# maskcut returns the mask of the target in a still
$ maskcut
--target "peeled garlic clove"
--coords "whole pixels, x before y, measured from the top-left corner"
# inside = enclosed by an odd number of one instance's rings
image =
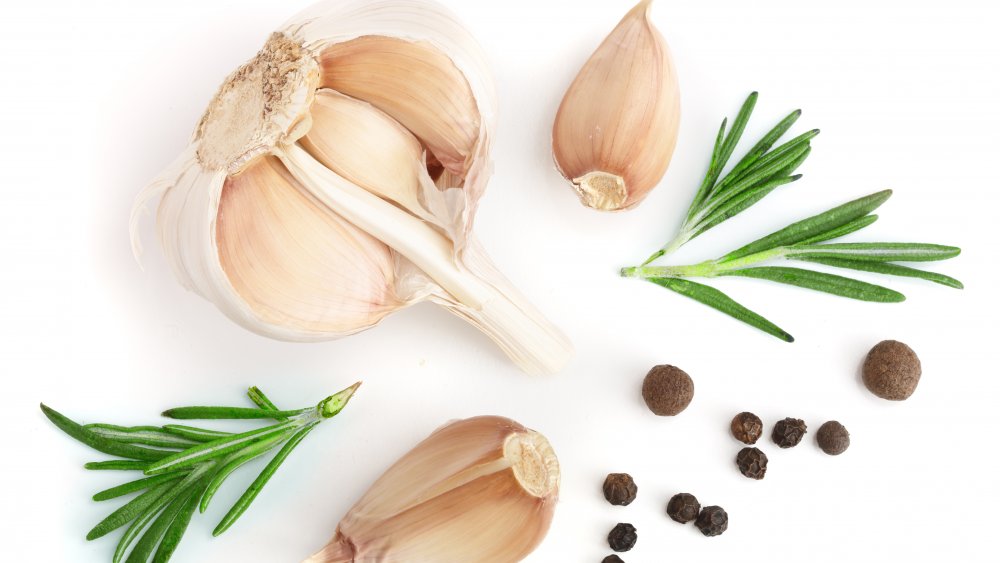
[[[508,563],[521,560],[537,547],[547,533],[556,505],[560,477],[558,461],[548,441],[541,435],[509,419],[493,416],[483,416],[450,423],[436,431],[399,460],[380,477],[339,523],[335,536],[325,548],[308,559],[305,563],[334,563],[372,561],[397,563],[474,561],[478,563]]]
[[[650,21],[651,0],[643,0],[627,14],[587,61],[563,98],[553,127],[553,154],[561,174],[572,183],[584,205],[603,211],[623,210],[637,205],[662,178],[668,166],[676,143],[680,114],[678,84],[668,48],[663,38]]]
[[[232,287],[264,323],[295,328],[304,332],[348,334],[368,328],[406,304],[395,295],[394,264],[391,250],[381,242],[343,220],[309,196],[277,158],[268,156],[259,159],[241,173],[226,180],[219,205],[216,232],[219,259]]]
[[[319,56],[323,86],[370,103],[395,118],[424,142],[444,168],[455,173],[464,175],[471,161],[479,131],[479,114],[471,89],[462,74],[449,58],[429,44],[382,36],[366,36],[327,47]]]

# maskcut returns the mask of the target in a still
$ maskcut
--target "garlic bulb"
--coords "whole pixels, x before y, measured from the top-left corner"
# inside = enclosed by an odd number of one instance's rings
[[[196,128],[191,144],[178,160],[140,194],[133,212],[133,240],[139,253],[136,226],[145,202],[159,198],[157,225],[161,245],[180,283],[207,299],[240,325],[268,337],[298,341],[328,340],[370,328],[391,312],[425,300],[440,304],[484,331],[524,370],[534,373],[556,372],[567,362],[572,350],[566,338],[525,301],[493,267],[471,233],[475,211],[490,174],[489,153],[495,121],[495,96],[491,76],[478,45],[447,11],[428,0],[333,0],[310,7],[273,34],[259,53],[225,80]]]
[[[541,435],[509,419],[495,416],[483,416],[450,423],[439,429],[400,459],[381,476],[340,522],[335,535],[323,549],[304,563],[353,563],[371,562],[394,563],[511,563],[521,560],[537,547],[548,531],[557,499],[560,476],[558,462],[548,441]]]
[[[643,0],[627,14],[587,61],[563,98],[553,127],[553,155],[561,174],[572,183],[583,204],[594,209],[609,211],[628,209],[640,203],[662,178],[668,167],[676,142],[680,116],[678,84],[668,48],[662,36],[650,21],[651,0]]]

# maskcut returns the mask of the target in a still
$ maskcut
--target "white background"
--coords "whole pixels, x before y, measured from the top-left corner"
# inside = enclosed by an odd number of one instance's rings
[[[366,383],[346,412],[307,438],[235,528],[216,540],[208,533],[251,475],[235,476],[207,515],[196,517],[176,561],[299,561],[326,542],[337,521],[385,467],[443,421],[487,412],[511,416],[549,436],[564,470],[560,504],[549,536],[530,562],[598,562],[607,554],[606,533],[619,520],[636,524],[641,539],[625,561],[995,561],[997,396],[997,173],[1000,121],[1000,44],[985,2],[660,2],[653,15],[673,50],[682,88],[683,122],[673,164],[661,185],[640,208],[624,214],[599,214],[581,207],[551,165],[548,136],[558,101],[582,62],[630,6],[629,1],[448,1],[483,44],[495,69],[502,111],[495,150],[496,173],[480,211],[476,230],[498,264],[576,342],[576,358],[558,377],[532,378],[519,373],[487,339],[432,304],[395,314],[376,329],[338,342],[305,345],[270,341],[244,331],[175,283],[154,243],[141,270],[130,254],[126,222],[133,195],[185,146],[191,129],[222,78],[307,1],[57,2],[8,5],[0,26],[0,155],[0,371],[3,381],[0,525],[5,561],[108,562],[116,539],[85,542],[84,533],[113,507],[89,501],[89,494],[118,482],[122,476],[83,471],[82,463],[100,457],[57,432],[37,410],[41,400],[84,422],[151,423],[163,407],[202,402],[242,404],[245,386],[259,384],[281,405],[303,406],[359,378]],[[754,88],[762,95],[746,136],[755,138],[795,106],[806,112],[793,132],[822,128],[801,180],[682,250],[676,261],[699,261],[814,212],[888,186],[896,190],[877,224],[851,239],[937,242],[962,246],[961,258],[934,266],[967,282],[964,292],[906,279],[883,280],[909,297],[903,305],[866,304],[754,280],[726,279],[714,284],[794,333],[797,343],[785,344],[655,286],[616,277],[618,267],[638,262],[669,236],[701,179],[716,128]],[[733,467],[739,445],[726,433],[730,417],[740,410],[755,410],[769,426],[784,415],[804,418],[813,430],[827,419],[840,419],[852,432],[852,448],[836,459],[818,452],[812,434],[792,451],[763,443],[772,463],[764,482],[745,480]],[[908,342],[923,359],[924,377],[911,400],[894,404],[874,398],[860,383],[858,367],[870,346],[887,337]],[[692,374],[698,391],[690,408],[674,419],[654,418],[642,404],[638,388],[647,369],[657,363],[674,363]],[[711,540],[664,517],[664,502],[680,490],[729,510],[730,531]],[[627,508],[606,505],[599,486],[608,471],[629,471],[639,483],[639,499]]]

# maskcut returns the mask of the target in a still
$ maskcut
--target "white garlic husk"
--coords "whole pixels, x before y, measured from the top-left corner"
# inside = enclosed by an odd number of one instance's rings
[[[425,299],[442,305],[487,333],[525,372],[557,372],[572,354],[569,342],[497,273],[471,232],[476,207],[491,172],[489,153],[497,105],[491,75],[478,45],[450,13],[429,0],[331,1],[311,6],[272,35],[258,55],[229,76],[208,107],[183,155],[138,196],[132,219],[133,240],[138,254],[137,223],[146,202],[159,198],[157,225],[161,245],[178,280],[244,327],[268,337],[296,341],[328,340],[370,328],[390,313]]]

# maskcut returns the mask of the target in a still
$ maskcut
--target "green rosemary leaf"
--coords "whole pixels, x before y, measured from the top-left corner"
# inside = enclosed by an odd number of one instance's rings
[[[789,251],[789,256],[798,256],[828,258],[841,258],[859,261],[890,262],[920,262],[945,260],[958,256],[962,250],[956,247],[921,243],[848,243],[813,245],[797,245]]]
[[[787,342],[794,342],[794,337],[760,315],[754,312],[735,301],[722,292],[712,287],[687,280],[676,278],[646,278],[651,282],[671,290],[706,305],[769,334]]]
[[[119,563],[123,558],[128,548],[138,537],[142,531],[156,516],[165,507],[175,499],[191,489],[203,478],[205,473],[209,470],[210,466],[206,465],[198,468],[190,473],[181,481],[169,489],[162,495],[157,498],[142,512],[134,519],[121,538],[116,548],[113,558],[113,563]]]
[[[789,246],[841,227],[867,215],[886,201],[891,195],[891,190],[885,190],[852,201],[834,208],[822,213],[797,222],[750,243],[734,251],[719,259],[720,263],[734,260],[781,246]]]
[[[732,198],[716,209],[702,220],[691,239],[695,238],[715,226],[741,213],[762,199],[772,191],[781,186],[801,179],[801,175],[794,175],[775,178],[752,189],[747,190]]]
[[[261,409],[273,411],[279,411],[275,404],[257,387],[253,386],[248,389],[248,397]]]
[[[223,456],[252,444],[282,433],[290,432],[302,425],[298,421],[291,420],[274,425],[226,437],[209,442],[203,443],[155,462],[149,466],[145,472],[147,476],[192,466],[198,463]]]
[[[168,448],[182,449],[198,443],[191,440],[171,434],[158,427],[149,426],[127,427],[105,424],[88,424],[83,427],[98,435],[117,442]]]
[[[141,447],[117,442],[98,435],[44,404],[40,404],[40,408],[48,419],[60,429],[71,437],[100,452],[121,457],[138,460],[153,461],[167,457],[172,452]]]
[[[842,226],[814,236],[800,242],[795,246],[809,245],[827,241],[842,237],[865,228],[877,221],[879,215],[871,214],[852,221]]]
[[[292,451],[301,441],[318,423],[314,421],[293,434],[273,458],[220,522],[213,532],[213,536],[221,535],[244,513],[276,471]]]
[[[199,495],[197,494],[198,490],[196,488],[186,499],[183,507],[174,519],[166,531],[160,544],[153,558],[153,563],[166,563],[174,553],[188,526],[197,507]]]
[[[710,196],[710,201],[729,191],[745,189],[760,181],[768,179],[793,165],[797,167],[804,160],[803,153],[808,154],[811,139],[819,134],[819,129],[813,129],[785,143],[776,149],[764,155],[740,173],[736,174],[730,173],[713,191]]]
[[[149,461],[119,460],[110,460],[98,462],[89,462],[84,465],[84,468],[90,470],[135,470],[144,471],[149,465]]]
[[[218,431],[203,429],[189,426],[170,424],[166,424],[162,428],[165,432],[197,442],[208,442],[220,438],[222,438],[233,435],[229,432]]]
[[[811,262],[830,266],[889,275],[922,279],[957,289],[965,288],[961,281],[943,274],[921,270],[893,263],[864,261],[840,258],[807,256],[788,256],[789,259]]]
[[[133,520],[144,512],[168,491],[179,484],[171,481],[156,485],[117,509],[91,529],[86,536],[87,540],[93,540],[103,536]]]
[[[125,563],[146,563],[174,520],[188,503],[191,497],[197,493],[197,489],[192,488],[179,495],[167,505],[135,545]]]
[[[719,276],[739,276],[766,280],[791,285],[864,301],[877,302],[901,302],[905,300],[905,296],[898,292],[884,287],[840,276],[804,269],[773,266],[769,267],[756,267],[718,272]]]
[[[714,188],[718,179],[726,165],[745,128],[756,102],[758,96],[757,92],[752,92],[745,101],[741,108],[733,125],[728,134],[723,138],[728,119],[723,119],[716,141],[707,173],[689,208],[687,220],[691,219],[699,210],[703,203],[707,199]]]
[[[117,498],[137,491],[144,490],[159,484],[179,479],[184,476],[184,472],[174,472],[138,479],[107,489],[97,493],[92,497],[94,501],[102,501]]]
[[[727,181],[730,177],[735,178],[741,175],[744,171],[755,163],[764,155],[768,153],[773,145],[782,137],[801,116],[801,110],[795,110],[788,115],[773,128],[763,137],[747,153],[733,168],[723,181]]]
[[[782,177],[793,174],[805,161],[811,153],[811,146],[807,144],[806,150],[801,152],[798,157],[781,170],[777,172],[776,177]]]
[[[230,474],[244,464],[266,453],[288,438],[284,435],[280,435],[250,446],[233,454],[223,462],[220,468],[209,482],[201,498],[199,505],[199,512],[204,513],[207,509],[213,497],[221,485]]]
[[[274,411],[257,408],[231,407],[208,406],[177,407],[166,411],[161,414],[167,418],[180,419],[260,419],[264,418],[271,419],[287,418],[313,410],[312,408],[282,411]]]
[[[744,193],[762,185],[766,185],[768,181],[778,176],[780,171],[798,163],[803,154],[808,154],[809,146],[806,144],[799,147],[794,151],[767,162],[761,161],[761,167],[752,169],[746,178],[729,188],[714,192],[702,210],[696,215],[695,220],[701,221],[699,217],[710,215],[721,206],[732,199]]]

